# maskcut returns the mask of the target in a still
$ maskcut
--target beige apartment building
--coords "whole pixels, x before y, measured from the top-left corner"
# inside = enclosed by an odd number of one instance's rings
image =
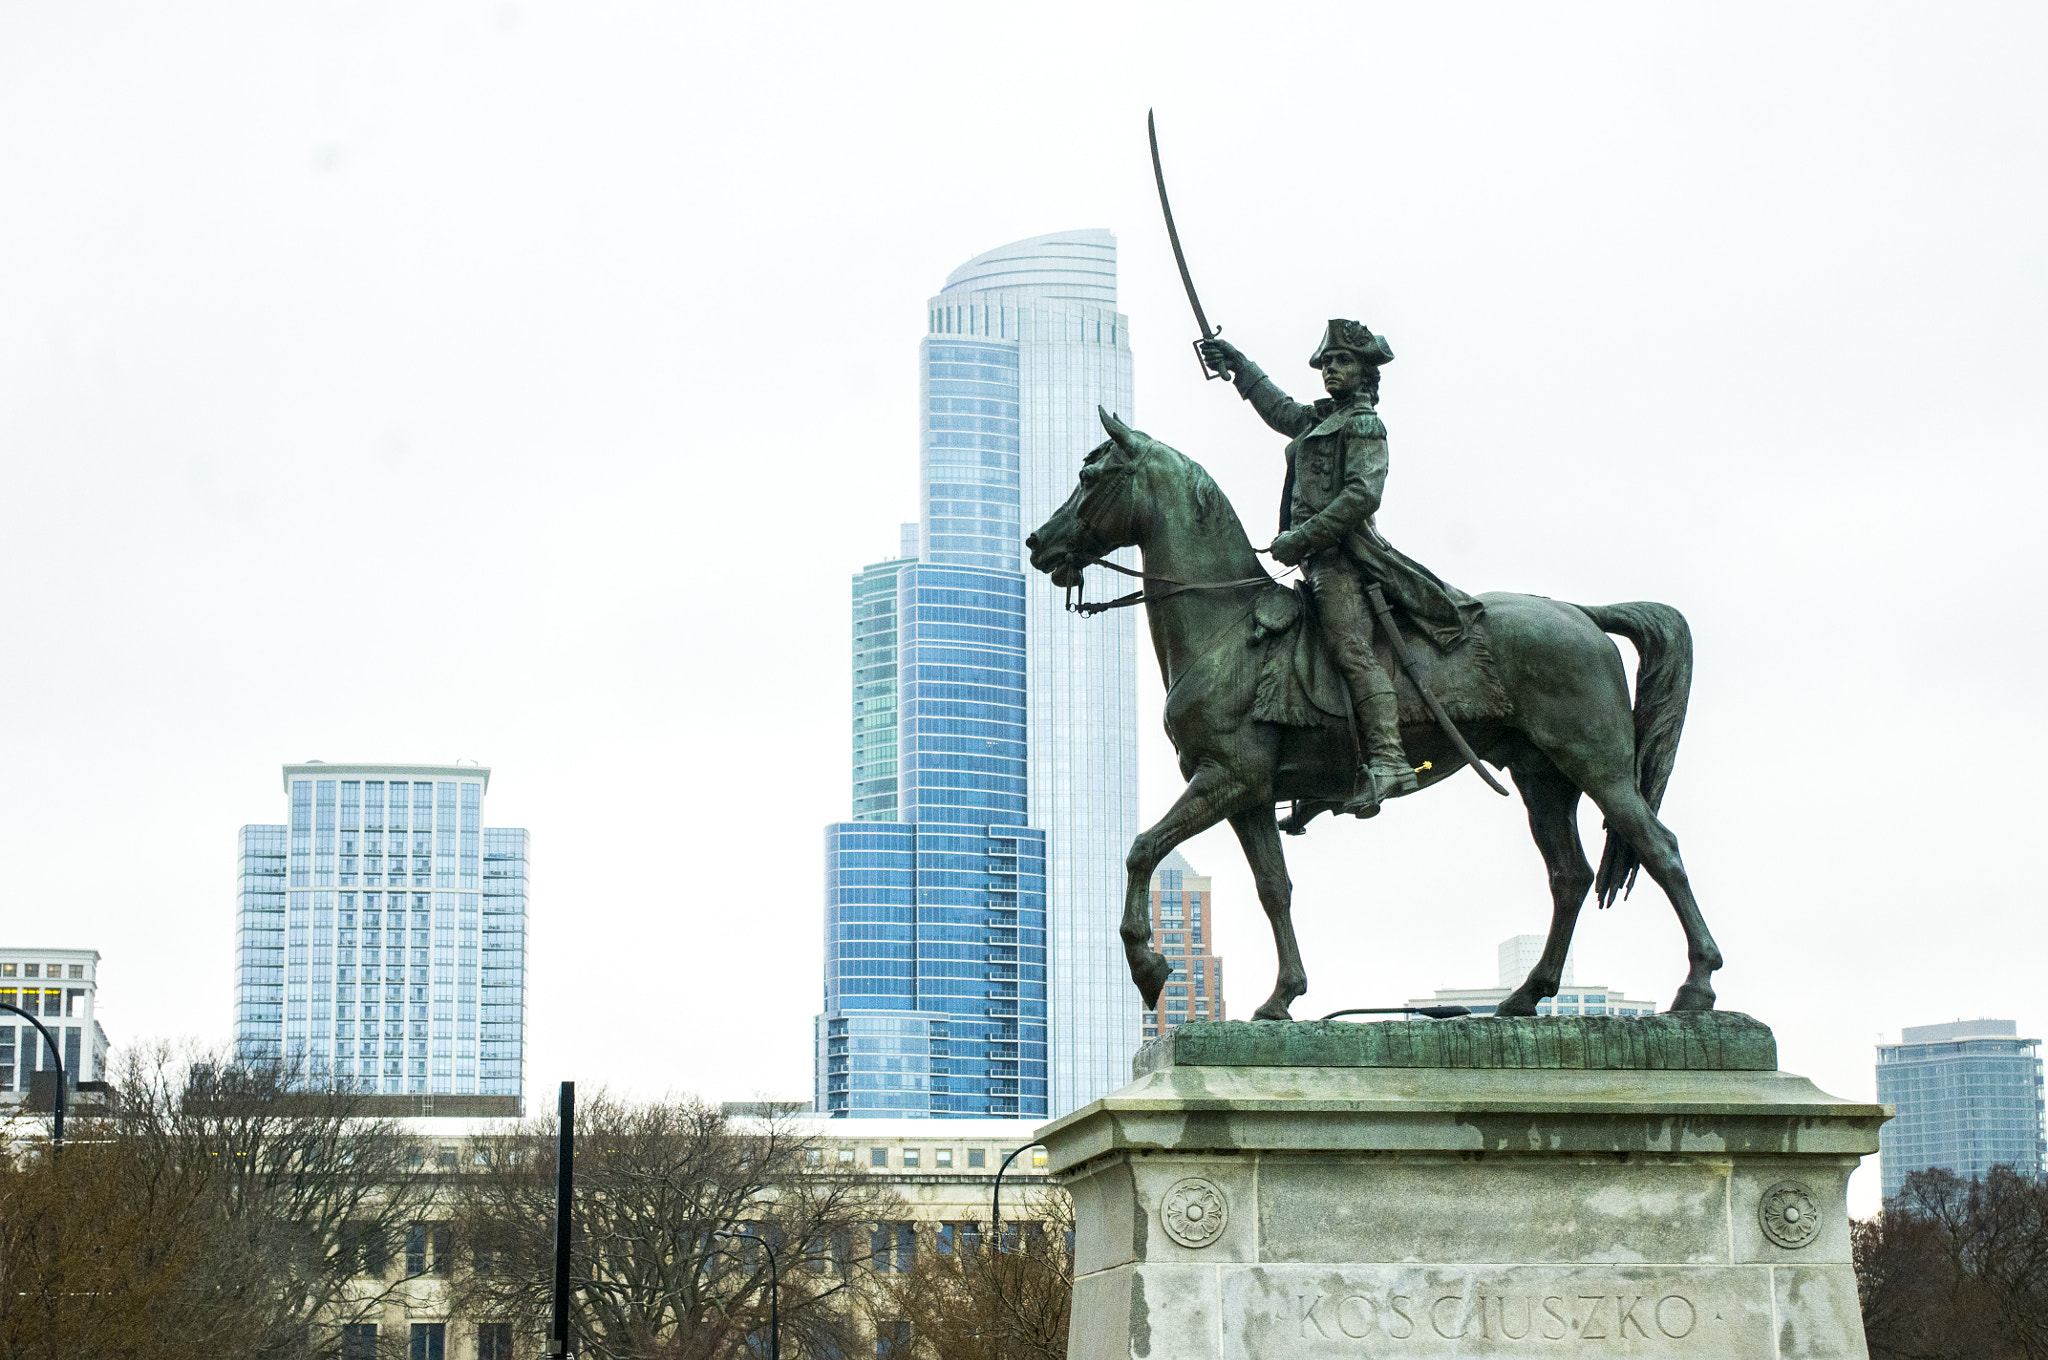
[[[1154,947],[1167,957],[1173,968],[1157,1011],[1144,1012],[1142,1037],[1147,1041],[1191,1020],[1226,1020],[1222,986],[1222,958],[1215,951],[1211,878],[1196,873],[1178,850],[1167,853],[1151,879],[1150,898]]]

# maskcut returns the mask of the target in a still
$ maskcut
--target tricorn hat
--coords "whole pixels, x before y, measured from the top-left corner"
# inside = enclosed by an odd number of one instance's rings
[[[1357,355],[1363,364],[1379,366],[1392,361],[1394,354],[1385,337],[1373,333],[1368,326],[1356,321],[1341,319],[1330,319],[1321,340],[1308,362],[1312,368],[1322,368],[1327,353],[1333,350],[1345,350]]]

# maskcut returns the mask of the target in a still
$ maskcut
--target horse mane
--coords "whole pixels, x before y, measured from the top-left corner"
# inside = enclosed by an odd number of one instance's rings
[[[1215,515],[1220,514],[1236,525],[1242,533],[1242,526],[1228,497],[1203,466],[1181,451],[1169,445],[1161,445],[1172,451],[1181,461],[1186,471],[1186,479],[1198,521],[1205,524]]]

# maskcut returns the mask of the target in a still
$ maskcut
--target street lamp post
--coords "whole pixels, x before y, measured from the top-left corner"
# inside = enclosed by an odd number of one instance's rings
[[[53,1150],[61,1149],[65,1119],[68,1075],[63,1064],[62,1054],[56,1039],[35,1015],[12,1004],[0,1003],[0,1011],[13,1012],[29,1020],[42,1035],[47,1044],[57,1072],[57,1082],[54,1102],[52,1142]]]
[[[550,1334],[546,1355],[560,1360],[570,1355],[569,1334],[570,1269],[572,1238],[575,1087],[573,1081],[563,1081],[560,1086],[558,1105],[557,1193],[554,1241],[554,1274]]]
[[[1010,1152],[1004,1159],[995,1177],[992,1198],[992,1237],[995,1251],[1002,1251],[1002,1242],[1000,1222],[1000,1193],[1002,1178],[1012,1161],[1023,1152],[1034,1147],[1042,1147],[1043,1143],[1033,1142],[1024,1145]]]
[[[761,1247],[768,1260],[770,1272],[770,1348],[768,1360],[779,1360],[779,1264],[774,1250],[764,1237],[750,1233],[737,1233],[717,1229],[710,1235],[715,1239],[750,1241]],[[740,1260],[736,1253],[719,1249],[713,1254],[726,1254]]]

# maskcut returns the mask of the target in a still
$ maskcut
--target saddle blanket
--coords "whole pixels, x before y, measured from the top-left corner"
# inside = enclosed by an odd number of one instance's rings
[[[1312,727],[1348,723],[1352,710],[1348,688],[1301,588],[1276,587],[1258,597],[1246,644],[1260,654],[1253,718],[1285,726]],[[1446,653],[1396,613],[1409,654],[1422,679],[1453,721],[1483,721],[1504,718],[1512,709],[1487,642],[1484,615],[1459,645]],[[1399,663],[1384,629],[1375,622],[1374,649],[1382,666],[1393,679],[1401,725],[1408,726],[1435,722],[1408,672]]]

